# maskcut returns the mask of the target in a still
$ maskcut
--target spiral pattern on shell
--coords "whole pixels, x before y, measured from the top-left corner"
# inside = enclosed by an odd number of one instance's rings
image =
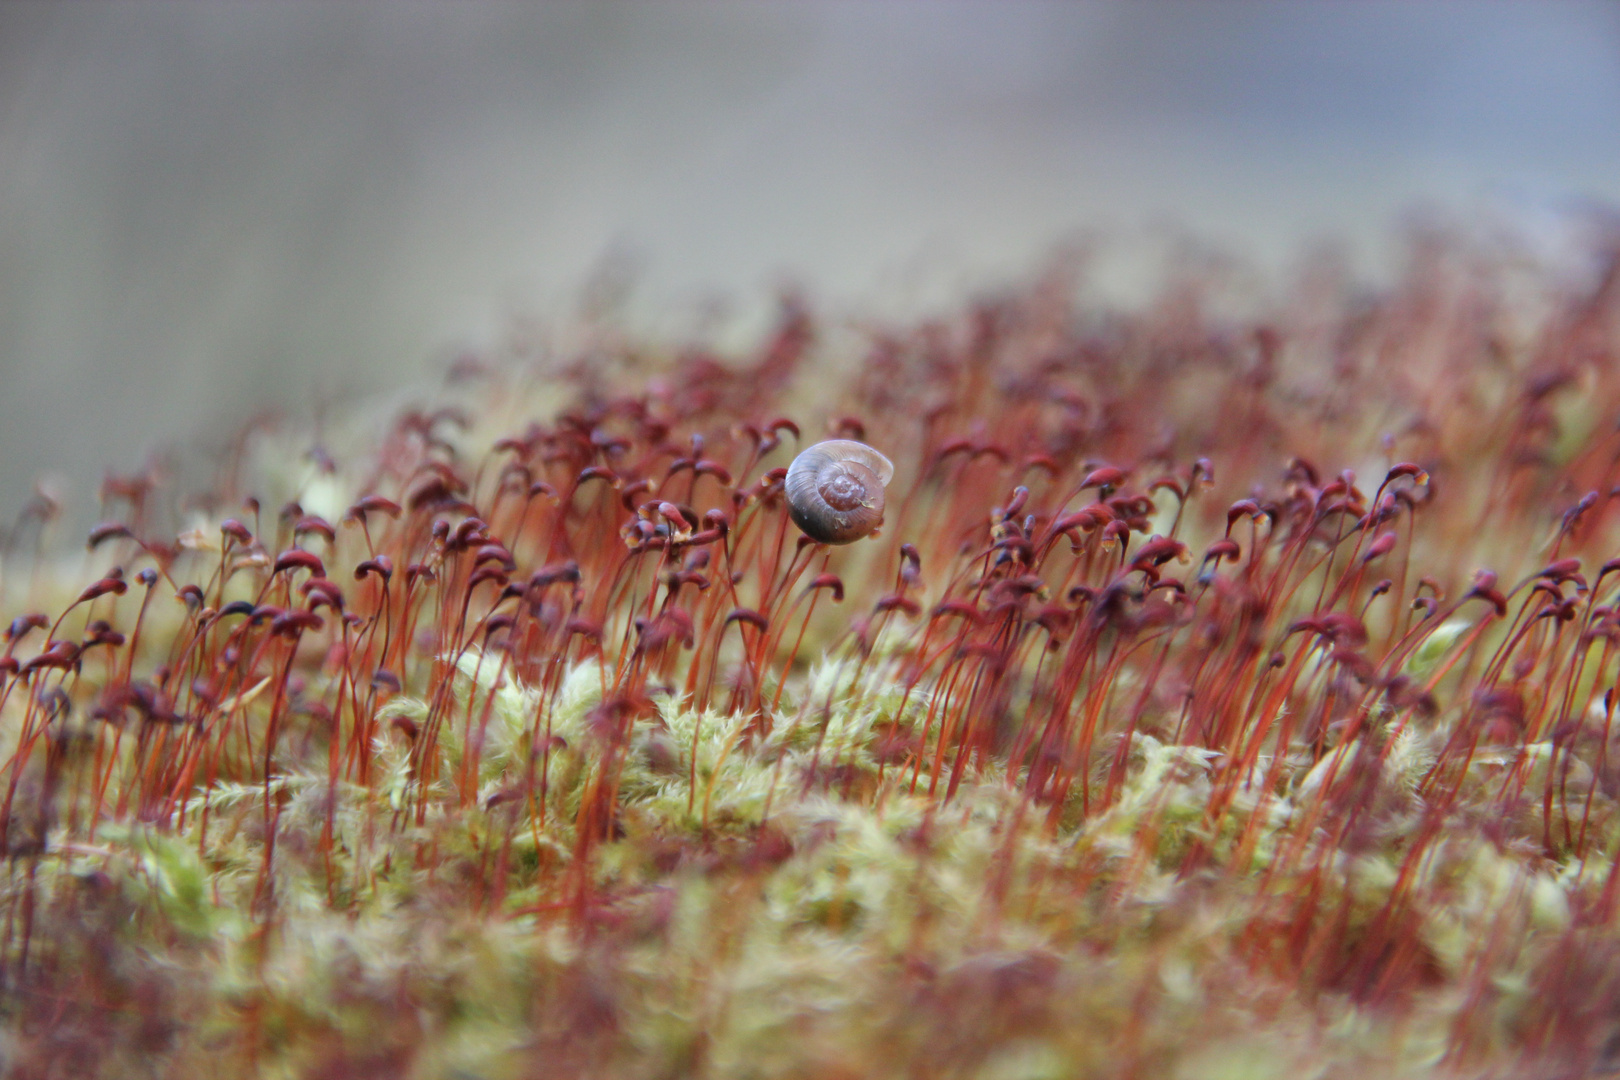
[[[869,534],[883,521],[884,489],[893,476],[893,465],[884,455],[864,444],[850,440],[828,440],[805,449],[791,462],[784,484],[790,514],[795,524],[812,539],[826,544],[848,544]]]

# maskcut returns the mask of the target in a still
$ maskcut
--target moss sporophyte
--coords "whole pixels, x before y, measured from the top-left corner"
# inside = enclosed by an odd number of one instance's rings
[[[428,405],[325,425],[319,445],[295,430],[246,434],[207,490],[175,490],[159,472],[109,477],[86,557],[53,561],[21,549],[49,508],[31,506],[6,551],[0,697],[0,1055],[17,1075],[220,1075],[890,1077],[1589,1075],[1613,1066],[1620,1039],[1620,748],[1612,749],[1619,653],[1620,303],[1612,286],[1540,282],[1546,301],[1523,307],[1503,282],[1524,270],[1460,250],[1431,254],[1402,286],[1242,322],[1181,299],[1135,312],[1095,310],[1042,285],[913,327],[825,328],[795,305],[754,353],[734,356],[602,333],[562,360],[496,354],[464,365]]]

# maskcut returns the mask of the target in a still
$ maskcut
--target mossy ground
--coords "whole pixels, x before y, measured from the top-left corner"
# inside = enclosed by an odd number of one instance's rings
[[[149,476],[110,480],[89,564],[7,562],[11,630],[1,699],[3,1066],[14,1076],[611,1077],[1279,1077],[1603,1075],[1620,1045],[1619,749],[1611,735],[1620,634],[1610,567],[1620,529],[1610,492],[1620,481],[1620,301],[1614,273],[1573,289],[1490,252],[1428,244],[1399,288],[1280,303],[1250,322],[1213,316],[1212,283],[1182,282],[1142,313],[1090,311],[1058,277],[930,323],[840,336],[789,305],[775,334],[746,358],[633,343],[599,328],[562,361],[518,354],[462,366],[443,400],[314,446],[294,435],[257,436],[185,510]],[[799,545],[781,504],[779,468],[821,429],[866,438],[898,463],[882,534],[844,550]]]

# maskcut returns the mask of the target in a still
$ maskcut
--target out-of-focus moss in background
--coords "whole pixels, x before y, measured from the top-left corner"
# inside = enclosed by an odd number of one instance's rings
[[[1401,214],[1422,206],[1472,226],[1495,215],[1553,247],[1590,200],[1620,202],[1620,7],[1609,4],[1147,4],[1143,5],[646,5],[4,4],[0,23],[0,521],[20,510],[37,475],[54,472],[82,521],[104,466],[133,467],[156,442],[223,435],[266,406],[312,414],[315,402],[419,378],[437,357],[497,332],[513,313],[544,318],[568,311],[601,268],[631,267],[636,317],[688,334],[706,311],[727,310],[738,334],[785,274],[841,310],[916,311],[984,281],[1025,270],[1075,229],[1097,228],[1113,239],[1092,279],[1103,292],[1140,288],[1158,272],[1139,257],[1177,226],[1278,268],[1318,237],[1337,237],[1359,272],[1388,270]]]

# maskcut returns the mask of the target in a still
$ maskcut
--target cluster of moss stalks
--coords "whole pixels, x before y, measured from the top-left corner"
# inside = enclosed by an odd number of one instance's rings
[[[1554,277],[1508,254],[1429,238],[1398,285],[1370,294],[1320,273],[1240,318],[1217,277],[1187,275],[1139,311],[1102,311],[1062,272],[916,326],[826,324],[791,302],[759,347],[740,356],[646,342],[595,324],[563,344],[463,359],[432,403],[307,434],[247,432],[207,492],[171,490],[158,470],[108,477],[86,555],[29,559],[16,532],[1,584],[9,623],[0,670],[0,1065],[14,1077],[1136,1077],[1589,1076],[1620,1067],[1620,750],[1612,730],[1620,665],[1620,273]],[[865,439],[897,463],[881,532],[842,549],[803,541],[782,506],[782,471],[799,448],[827,435]]]

